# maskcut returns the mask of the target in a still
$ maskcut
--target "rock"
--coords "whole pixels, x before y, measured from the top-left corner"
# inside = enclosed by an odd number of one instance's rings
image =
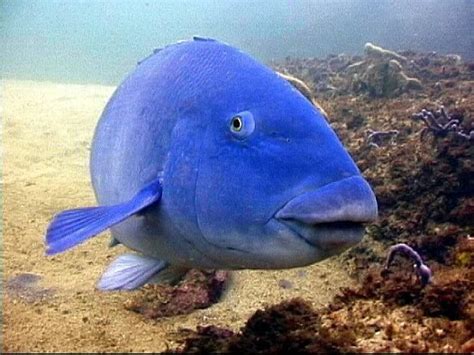
[[[282,279],[278,281],[278,284],[281,288],[285,289],[289,289],[293,288],[293,285],[291,281],[284,279]]]
[[[392,59],[388,61],[374,61],[370,63],[362,74],[355,74],[353,77],[353,89],[356,91],[366,91],[371,97],[394,97],[398,96],[402,93],[412,90],[421,90],[423,87],[422,83],[416,78],[409,77],[403,72],[401,64],[396,60]]]
[[[407,58],[392,51],[387,50],[367,42],[364,48],[366,56],[365,60],[359,61],[347,66],[346,73],[352,76],[351,89],[354,93],[367,93],[372,97],[395,97],[405,92],[423,89],[423,85],[417,78],[409,77],[404,71],[403,65],[408,63]]]
[[[407,58],[398,54],[397,53],[383,48],[375,45],[369,42],[365,44],[364,48],[364,52],[368,58],[369,57],[370,57],[374,59],[391,60],[397,60],[402,62],[406,62]]]

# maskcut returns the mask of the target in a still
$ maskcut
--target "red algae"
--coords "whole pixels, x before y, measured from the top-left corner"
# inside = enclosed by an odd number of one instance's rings
[[[223,271],[207,271],[191,270],[186,275],[183,280],[174,286],[157,284],[150,284],[145,286],[131,299],[125,303],[125,307],[130,310],[143,314],[145,317],[153,319],[191,313],[193,310],[206,308],[217,302],[223,293],[226,282],[228,278],[228,273]]]

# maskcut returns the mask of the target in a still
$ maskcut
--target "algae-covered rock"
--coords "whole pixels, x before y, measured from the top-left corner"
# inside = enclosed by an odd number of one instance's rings
[[[422,83],[416,78],[410,77],[404,72],[402,64],[407,62],[407,58],[396,53],[368,43],[365,46],[366,59],[351,65],[346,69],[352,73],[352,90],[355,92],[365,92],[372,97],[395,97],[405,92],[412,90],[419,90],[423,89]]]
[[[406,62],[407,58],[401,55],[400,55],[393,51],[391,51],[375,45],[369,42],[365,44],[364,49],[364,53],[365,53],[367,57],[375,59],[390,60],[396,60],[400,62]]]

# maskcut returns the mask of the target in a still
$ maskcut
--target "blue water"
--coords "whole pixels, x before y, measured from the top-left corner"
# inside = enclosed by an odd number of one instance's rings
[[[148,55],[153,49],[197,34],[222,40],[239,47],[265,62],[290,56],[323,56],[345,52],[352,54],[361,53],[364,44],[369,41],[394,50],[409,49],[426,52],[457,53],[468,59],[474,59],[474,0],[285,0],[173,0],[163,1],[141,0],[118,1],[52,0],[0,0],[0,75],[5,78],[44,80],[62,82],[116,84],[135,66],[137,60]]]

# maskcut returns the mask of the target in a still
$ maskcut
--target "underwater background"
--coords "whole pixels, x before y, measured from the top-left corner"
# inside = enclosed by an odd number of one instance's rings
[[[368,41],[396,50],[407,48],[425,52],[456,53],[468,59],[474,58],[474,32],[472,28],[474,9],[472,0],[426,0],[422,1],[396,0],[366,1],[362,0],[224,0],[168,0],[162,1],[140,0],[97,1],[87,0],[71,1],[49,0],[2,0],[0,4],[0,60],[2,77],[66,82],[117,85],[127,72],[131,71],[138,60],[150,54],[152,49],[197,35],[212,37],[231,44],[266,62],[283,59],[287,56],[309,57],[343,53],[360,55],[363,45]]]
[[[258,0],[96,1],[4,0],[0,2],[1,149],[2,239],[2,352],[139,352],[143,351],[258,352],[474,352],[474,30],[474,0],[377,1],[347,0]],[[157,48],[195,35],[215,38],[239,48],[279,71],[315,105],[323,108],[329,122],[375,192],[379,206],[379,219],[368,226],[362,242],[343,254],[307,267],[287,270],[192,271],[176,286],[149,285],[132,292],[97,292],[94,284],[108,262],[126,250],[121,245],[108,249],[109,232],[65,254],[47,258],[44,254],[43,234],[52,216],[62,209],[96,204],[89,177],[90,142],[99,116],[116,87],[137,63]],[[421,265],[433,272],[430,282],[424,280]]]

